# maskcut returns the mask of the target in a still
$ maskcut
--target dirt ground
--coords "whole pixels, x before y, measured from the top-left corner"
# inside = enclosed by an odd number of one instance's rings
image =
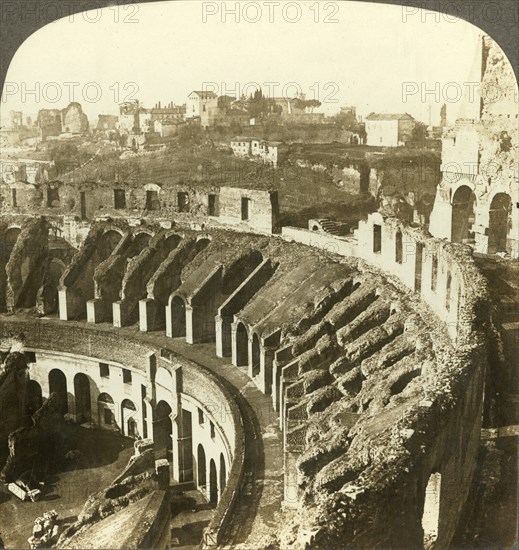
[[[77,426],[77,447],[81,454],[79,460],[72,464],[64,471],[57,472],[48,479],[41,500],[37,502],[23,502],[8,491],[5,484],[0,485],[0,530],[6,548],[28,548],[27,540],[32,533],[33,521],[45,512],[54,509],[58,512],[62,527],[73,523],[89,495],[102,489],[111,483],[124,467],[133,453],[133,445],[131,440],[118,434],[96,429],[90,429]]]

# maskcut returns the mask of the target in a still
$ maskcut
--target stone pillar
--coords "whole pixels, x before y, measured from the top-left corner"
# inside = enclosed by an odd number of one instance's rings
[[[87,312],[87,322],[92,323],[98,323],[110,321],[107,309],[111,306],[101,299],[96,298],[97,299],[88,300],[86,304]]]
[[[166,336],[172,338],[172,329],[173,331],[172,322],[171,306],[169,302],[165,307],[166,325]]]
[[[185,311],[186,335],[186,342],[190,344],[196,343],[198,339],[197,336],[197,330],[194,323],[195,319],[194,309],[192,305],[186,304]]]
[[[237,361],[238,361],[237,344],[237,324],[238,323],[235,322],[231,323],[231,362],[234,366],[238,366]]]
[[[156,325],[157,307],[155,300],[148,298],[139,301],[139,328],[141,332],[148,332],[154,329]]]

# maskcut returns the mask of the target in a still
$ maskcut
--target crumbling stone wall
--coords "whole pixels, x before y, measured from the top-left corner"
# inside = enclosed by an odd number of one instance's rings
[[[7,282],[7,289],[6,302],[8,310],[12,311],[15,307],[35,307],[37,294],[42,282],[45,266],[45,262],[48,255],[48,222],[43,218],[27,220],[22,227],[21,232],[11,253],[6,266]]]

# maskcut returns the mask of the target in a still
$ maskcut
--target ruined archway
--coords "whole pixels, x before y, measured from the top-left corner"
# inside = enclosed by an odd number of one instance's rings
[[[83,373],[77,373],[74,378],[75,411],[76,415],[76,422],[82,424],[91,420],[91,404],[90,383],[88,377]]]
[[[154,412],[153,431],[153,437],[157,459],[162,458],[167,458],[171,463],[173,446],[172,437],[172,422],[171,418],[172,410],[170,405],[162,399],[157,405]]]
[[[258,335],[254,333],[252,341],[252,375],[257,377],[260,373],[260,344]]]
[[[474,193],[471,188],[466,185],[461,185],[455,192],[452,199],[452,213],[451,236],[451,241],[457,243],[462,243],[473,238],[472,228],[475,218],[475,212],[476,198]]]
[[[137,424],[135,419],[137,412],[135,404],[129,399],[123,399],[121,406],[121,423],[123,434],[129,437],[137,437]]]
[[[210,461],[209,497],[210,502],[214,504],[218,503],[218,491],[217,476],[217,472],[215,463],[212,458]]]
[[[197,483],[199,490],[205,493],[206,489],[207,482],[206,461],[206,457],[204,449],[202,445],[203,444],[199,444],[197,450]]]
[[[490,205],[489,214],[488,241],[488,254],[494,254],[507,251],[507,239],[511,217],[512,205],[511,199],[509,195],[505,193],[497,193],[494,197]]]
[[[111,396],[107,393],[101,393],[98,397],[98,403],[99,425],[105,428],[112,428],[117,427],[116,423],[115,414],[115,407],[114,402]]]
[[[26,411],[27,415],[31,416],[43,405],[42,389],[40,385],[37,381],[33,380],[29,380],[27,386],[26,407]]]
[[[248,336],[246,328],[243,323],[239,322],[236,327],[236,362],[237,366],[247,366],[249,362],[248,355]]]
[[[61,413],[64,414],[68,413],[68,407],[67,384],[66,378],[64,373],[59,369],[52,369],[49,373],[49,392],[50,394],[54,393],[58,395],[58,400]]]
[[[178,296],[174,296],[171,301],[171,317],[172,337],[186,337],[186,310],[185,303],[182,297]]]

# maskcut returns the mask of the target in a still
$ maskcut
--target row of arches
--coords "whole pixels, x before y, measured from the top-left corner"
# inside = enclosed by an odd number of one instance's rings
[[[49,394],[53,393],[57,395],[60,412],[64,414],[74,413],[76,422],[80,424],[92,421],[92,408],[90,382],[87,375],[83,373],[77,373],[74,377],[74,411],[69,410],[69,405],[67,381],[65,374],[59,369],[55,368],[48,373]],[[101,392],[97,399],[98,417],[99,425],[108,428],[121,429],[123,434],[133,438],[139,435],[136,418],[137,408],[131,399],[124,399],[121,403],[120,419],[121,427],[117,423],[116,406],[114,400],[107,392]],[[32,379],[28,381],[27,394],[27,414],[33,414],[43,405],[43,394],[41,386],[37,381]]]
[[[461,185],[454,193],[452,197],[451,242],[460,243],[473,240],[474,236],[473,229],[473,225],[476,220],[476,214],[477,200],[474,192],[468,185]],[[491,201],[489,208],[488,231],[488,243],[487,254],[493,254],[507,251],[507,239],[511,221],[512,204],[511,197],[506,193],[501,192],[496,194]]]
[[[222,452],[220,453],[219,462],[219,472],[218,474],[216,462],[212,457],[209,461],[209,478],[207,474],[207,463],[205,450],[203,445],[199,444],[197,448],[197,486],[199,490],[206,494],[210,502],[216,504],[221,496],[225,488],[227,479],[225,459]]]

